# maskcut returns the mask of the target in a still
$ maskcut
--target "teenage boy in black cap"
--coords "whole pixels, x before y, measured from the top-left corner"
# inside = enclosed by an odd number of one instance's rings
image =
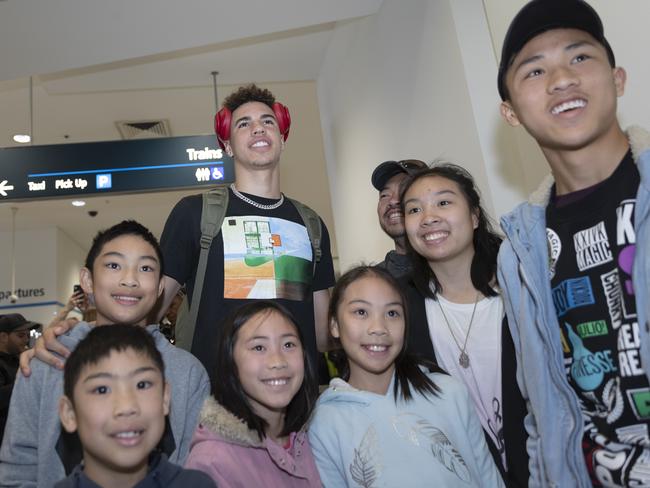
[[[399,195],[400,184],[407,176],[428,167],[423,161],[412,159],[397,161],[386,161],[377,166],[372,174],[371,180],[372,184],[379,192],[379,198],[377,208],[379,223],[382,229],[394,242],[394,250],[389,251],[386,255],[385,260],[377,265],[386,269],[396,278],[404,277],[410,273],[411,266],[410,259],[406,254],[405,243],[406,235],[404,225],[404,216],[401,210]]]
[[[8,314],[6,315],[0,315],[0,443],[3,436],[14,382],[19,364],[19,357],[22,352],[27,349],[30,335],[30,330],[40,327],[40,324],[28,321],[21,314]]]
[[[534,0],[523,7],[511,24],[504,42],[498,78],[502,115],[511,126],[522,126],[538,142],[553,175],[523,204],[501,220],[506,237],[499,256],[499,280],[518,357],[518,379],[530,410],[526,419],[531,486],[650,486],[650,338],[648,334],[650,253],[650,135],[638,128],[623,132],[616,117],[617,97],[623,94],[627,73],[617,66],[598,14],[585,2],[576,0]]]

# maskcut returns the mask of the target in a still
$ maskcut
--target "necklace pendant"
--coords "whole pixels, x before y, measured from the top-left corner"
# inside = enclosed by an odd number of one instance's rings
[[[461,351],[459,358],[459,365],[466,369],[469,367],[470,362],[469,357],[465,352],[466,351]]]

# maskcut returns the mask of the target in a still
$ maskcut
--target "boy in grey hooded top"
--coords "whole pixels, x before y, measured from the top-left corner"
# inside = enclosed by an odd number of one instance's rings
[[[63,372],[39,361],[33,361],[31,377],[18,376],[14,390],[5,435],[0,453],[0,487],[50,487],[66,476],[81,459],[81,450],[75,439],[62,434],[57,407],[59,399],[63,393]],[[81,271],[81,285],[85,292],[93,295],[97,310],[97,326],[109,326],[115,323],[134,323],[143,326],[161,291],[160,281],[162,261],[157,241],[146,228],[133,221],[124,221],[97,235],[86,260],[86,265]],[[163,450],[172,462],[182,464],[187,456],[191,439],[203,401],[209,393],[209,382],[207,374],[200,362],[192,355],[171,345],[155,325],[150,325],[146,328],[153,337],[166,365],[165,374],[171,386],[171,408],[168,425],[163,438]],[[71,351],[91,329],[92,325],[82,322],[71,331],[60,337],[61,343]]]

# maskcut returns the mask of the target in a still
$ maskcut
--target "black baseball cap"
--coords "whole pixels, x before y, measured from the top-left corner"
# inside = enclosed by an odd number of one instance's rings
[[[414,159],[406,159],[408,160],[394,161],[386,161],[378,165],[373,172],[371,179],[372,184],[378,191],[382,191],[388,180],[394,176],[401,173],[409,175],[413,174],[428,168],[428,165],[422,161]]]
[[[587,32],[595,39],[605,47],[611,67],[615,67],[615,59],[612,49],[604,35],[604,30],[602,22],[596,11],[586,2],[582,0],[532,0],[523,7],[513,19],[506,34],[503,45],[498,74],[498,88],[501,99],[505,101],[508,97],[505,81],[505,77],[513,59],[529,40],[546,31],[559,28],[573,28]]]
[[[40,324],[26,320],[24,316],[17,314],[12,314],[0,315],[0,332],[4,332],[8,333],[20,330],[28,330],[37,328],[41,326]]]

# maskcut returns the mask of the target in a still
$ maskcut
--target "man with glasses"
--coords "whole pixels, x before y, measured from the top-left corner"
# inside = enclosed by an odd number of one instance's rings
[[[399,196],[401,182],[408,176],[428,167],[423,161],[412,159],[397,161],[386,161],[377,166],[372,175],[371,180],[372,184],[379,192],[379,198],[377,208],[377,214],[381,228],[394,242],[394,250],[390,250],[385,256],[385,260],[377,265],[386,268],[395,278],[401,278],[410,273],[411,265],[409,258],[406,254],[405,241],[404,217],[401,208]]]
[[[20,314],[9,314],[5,315],[0,315],[0,443],[3,436],[6,421],[14,382],[19,364],[19,356],[28,346],[30,335],[30,330],[36,328],[40,327],[40,324],[28,321]]]

